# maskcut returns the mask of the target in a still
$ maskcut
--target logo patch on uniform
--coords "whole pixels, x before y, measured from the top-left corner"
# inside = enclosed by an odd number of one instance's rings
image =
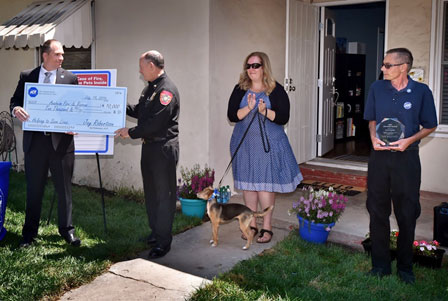
[[[412,108],[412,103],[410,102],[405,102],[403,106],[406,110],[408,110]]]
[[[173,97],[173,94],[170,92],[165,90],[161,92],[160,97],[160,102],[161,104],[166,106],[167,105],[170,103]]]

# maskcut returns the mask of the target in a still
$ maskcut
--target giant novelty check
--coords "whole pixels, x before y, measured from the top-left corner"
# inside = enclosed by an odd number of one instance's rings
[[[113,134],[114,131],[125,126],[127,92],[127,88],[123,87],[105,87],[73,85],[56,85],[31,83],[25,83],[24,109],[29,113],[29,121],[23,122],[22,130],[53,132],[69,132],[93,134]]]

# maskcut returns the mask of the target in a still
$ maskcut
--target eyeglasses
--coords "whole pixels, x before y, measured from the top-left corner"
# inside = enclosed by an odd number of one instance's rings
[[[257,69],[261,67],[263,65],[259,63],[253,63],[251,64],[246,64],[246,70],[251,69],[249,68],[256,69]]]
[[[390,69],[391,67],[398,66],[405,64],[408,64],[406,63],[391,64],[389,63],[383,63],[382,66],[383,67],[387,68],[385,69]]]

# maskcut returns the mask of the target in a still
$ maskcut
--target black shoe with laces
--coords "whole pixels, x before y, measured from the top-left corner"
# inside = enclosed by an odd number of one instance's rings
[[[380,278],[391,275],[391,272],[392,271],[381,268],[374,267],[376,268],[372,268],[367,274],[369,276],[375,276]]]
[[[170,246],[164,248],[159,246],[154,246],[150,251],[148,257],[149,259],[153,259],[160,258],[166,255],[170,250]]]
[[[415,284],[415,277],[412,271],[410,272],[398,270],[397,273],[400,280],[407,284]]]
[[[20,242],[19,241],[19,246],[17,247],[22,248],[27,248],[31,246],[31,245],[35,243],[35,242],[34,238],[22,238]]]

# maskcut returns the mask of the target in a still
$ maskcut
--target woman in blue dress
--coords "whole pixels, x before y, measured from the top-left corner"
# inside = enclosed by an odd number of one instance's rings
[[[275,193],[286,193],[294,191],[303,178],[283,127],[288,122],[290,106],[288,96],[283,87],[273,78],[269,58],[264,52],[253,52],[246,57],[240,78],[230,97],[228,107],[228,120],[236,122],[230,143],[231,156],[237,151],[232,164],[235,188],[242,190],[245,204],[253,211],[257,211],[259,202],[262,210],[275,204]],[[272,228],[272,211],[263,218],[263,224],[257,243],[269,243],[273,235]],[[254,236],[259,232],[254,218],[251,225]],[[238,151],[237,149],[247,129],[247,133]]]

